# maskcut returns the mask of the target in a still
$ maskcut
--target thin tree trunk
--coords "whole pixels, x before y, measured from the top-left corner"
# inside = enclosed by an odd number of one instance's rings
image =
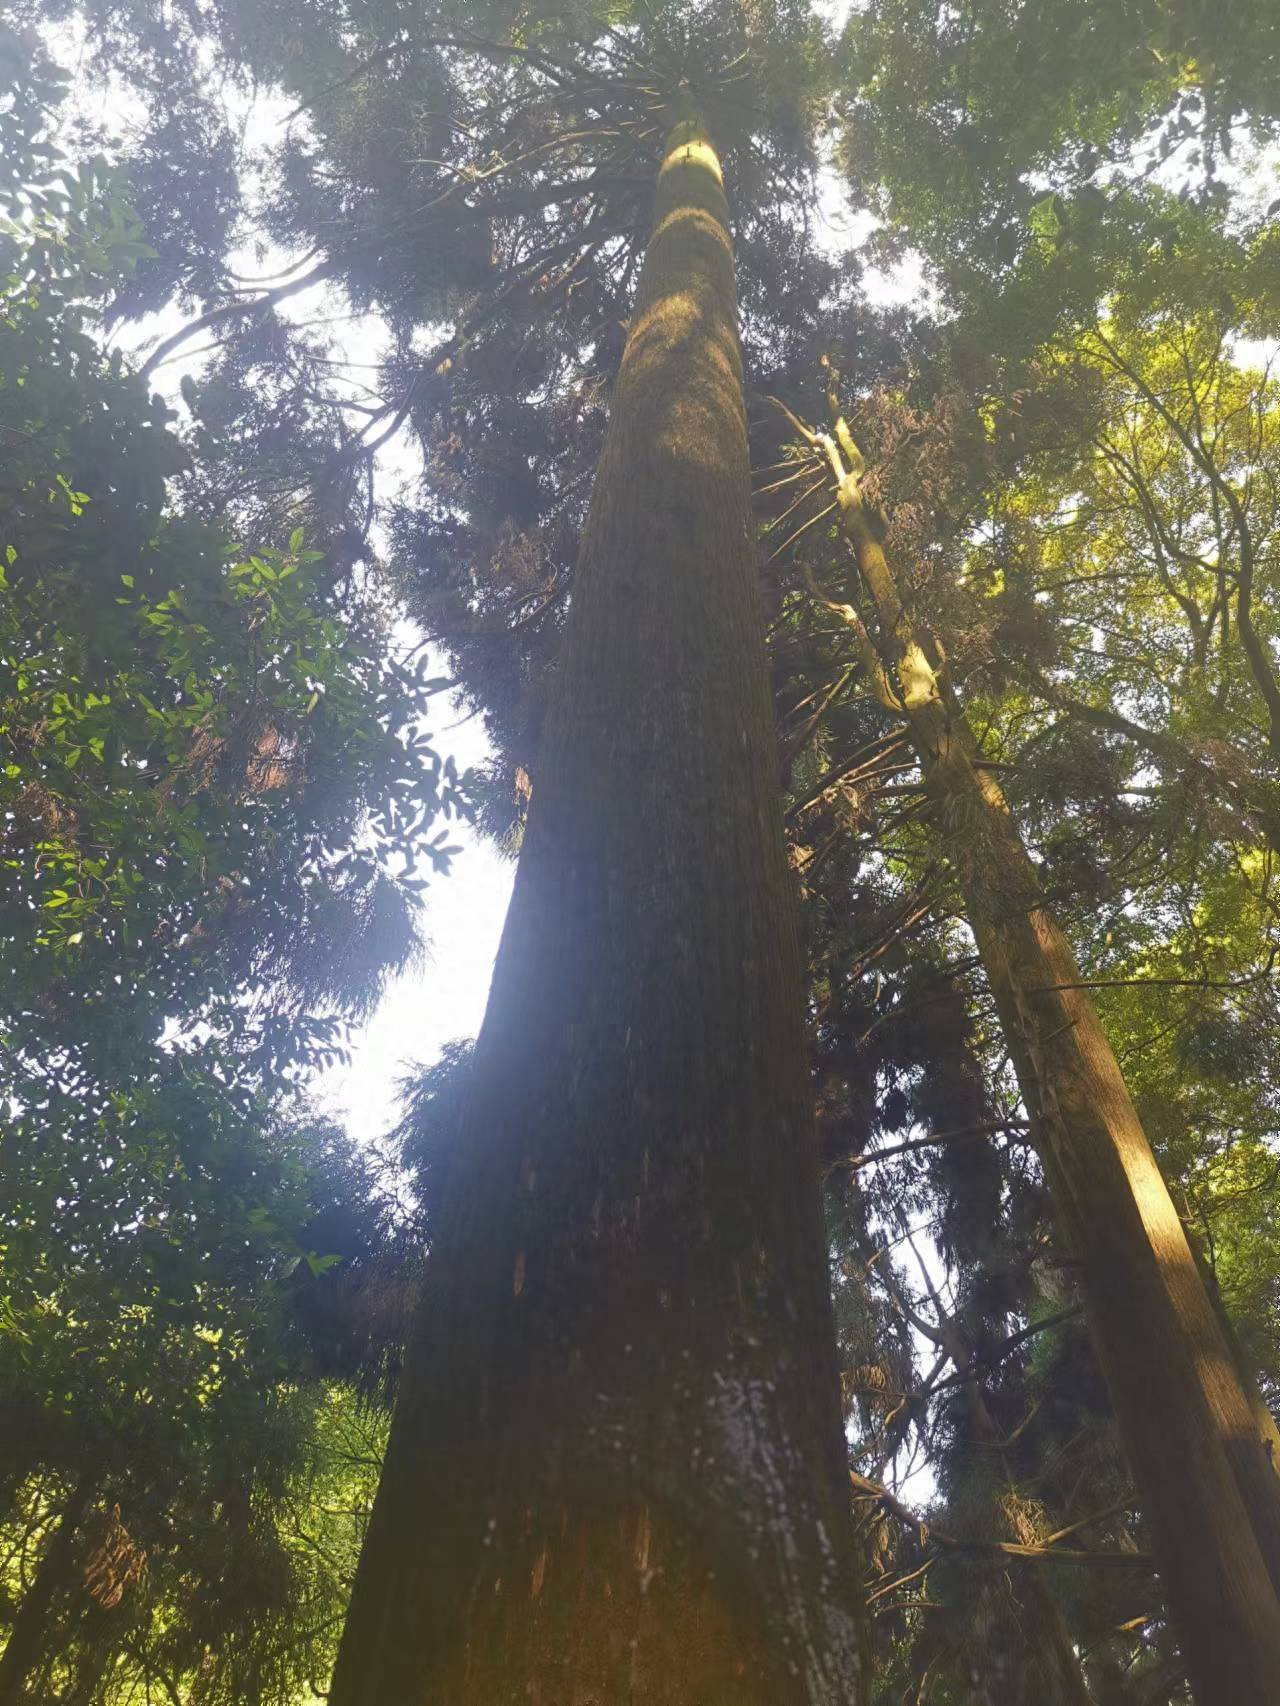
[[[865,1699],[866,1664],[805,1056],[799,964],[776,786],[776,750],[759,619],[731,246],[719,162],[701,126],[683,121],[669,135],[649,245],[583,542],[571,621],[523,849],[409,1367],[334,1679],[331,1706],[729,1706],[844,1706]]]
[[[994,1558],[978,1556],[973,1562],[978,1591],[975,1637],[970,1654],[975,1679],[969,1699],[987,1706],[1094,1706],[1062,1612],[1037,1563],[1014,1576]],[[1010,1538],[1010,1523],[996,1521],[999,1538]]]
[[[44,1655],[49,1632],[50,1616],[59,1594],[74,1584],[76,1539],[91,1496],[90,1482],[82,1480],[68,1497],[51,1538],[47,1542],[32,1581],[20,1604],[0,1660],[0,1706],[16,1706],[28,1699],[27,1685]]]
[[[974,1677],[973,1698],[988,1701],[991,1706],[1093,1706],[1067,1624],[1046,1577],[1043,1563],[1029,1563],[1015,1574],[1006,1559],[977,1556],[974,1560],[978,1599],[977,1636],[970,1649]],[[987,1483],[991,1494],[984,1517],[984,1531],[965,1538],[1028,1543],[1029,1536],[1017,1527],[998,1490],[1013,1488],[1005,1455],[1004,1432],[997,1424],[975,1379],[963,1386],[964,1438],[954,1445],[970,1459],[969,1468]],[[958,1316],[949,1313],[926,1271],[935,1325],[916,1319],[914,1325],[946,1353],[958,1372],[971,1365],[976,1348]],[[909,1230],[906,1215],[900,1209],[897,1218],[904,1235]]]
[[[1161,1573],[1200,1706],[1232,1706],[1276,1697],[1280,1679],[1280,1481],[1180,1222],[1065,937],[1045,905],[1035,871],[992,772],[975,763],[978,748],[948,685],[910,619],[863,506],[858,477],[863,461],[842,420],[834,435],[811,435],[831,462],[842,521],[875,613],[876,643],[852,607],[842,607],[887,703],[903,717],[944,825],[966,899],[966,909],[1002,1022],[1037,1146],[1069,1249],[1079,1264],[1095,1341],[1152,1532]]]
[[[1228,1313],[1214,1272],[1205,1250],[1190,1221],[1190,1211],[1185,1192],[1180,1192],[1181,1202],[1180,1216],[1191,1252],[1242,1383],[1263,1448],[1276,1474],[1280,1477],[1280,1427],[1262,1395],[1255,1366],[1251,1362]]]
[[[978,1576],[980,1606],[984,1597],[990,1612],[988,1627],[996,1638],[979,1660],[990,1682],[988,1693],[993,1706],[1093,1706],[1064,1616],[1039,1562],[1030,1563],[1015,1574],[1004,1561],[979,1556],[973,1563]],[[1003,1431],[997,1427],[975,1382],[965,1387],[968,1431],[977,1472],[990,1479],[993,1463],[999,1463],[1006,1487],[1012,1487],[1002,1450]],[[988,1518],[990,1532],[979,1537],[1027,1543],[1027,1534],[1019,1530],[997,1494],[998,1483],[993,1483]]]

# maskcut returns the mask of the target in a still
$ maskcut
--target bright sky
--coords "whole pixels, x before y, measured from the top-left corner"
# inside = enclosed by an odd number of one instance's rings
[[[352,1038],[350,1066],[330,1070],[315,1086],[321,1106],[340,1120],[356,1138],[365,1141],[384,1133],[397,1115],[397,1085],[410,1065],[434,1063],[446,1042],[476,1034],[483,1015],[496,951],[510,896],[515,864],[464,824],[449,839],[464,844],[448,877],[434,877],[425,897],[425,925],[431,948],[424,964],[392,983],[373,1017]],[[487,746],[478,717],[449,730],[453,717],[442,710],[432,730],[441,753],[454,755],[460,771],[484,758]]]
[[[379,1136],[396,1120],[399,1084],[413,1067],[432,1064],[448,1041],[476,1034],[483,1016],[495,955],[511,891],[514,864],[462,824],[450,839],[463,843],[449,876],[435,878],[425,897],[425,926],[431,949],[421,965],[391,984],[374,1016],[352,1034],[350,1064],[324,1073],[313,1083],[318,1102],[362,1142]],[[835,171],[824,171],[818,208],[820,240],[841,252],[865,239],[872,221],[849,215]],[[453,755],[460,771],[484,759],[487,748],[479,718],[459,722],[460,711],[445,696],[431,728],[440,753]],[[112,130],[126,130],[135,113],[128,89],[81,75],[69,106],[83,116],[104,122]],[[375,360],[383,353],[384,333],[374,316],[349,317],[333,325],[335,354],[357,362]],[[152,381],[181,415],[187,413],[179,388],[184,375],[199,381],[206,357],[198,339],[156,370]],[[249,151],[282,121],[287,106],[261,92],[248,107],[234,113]],[[114,340],[143,353],[182,323],[182,316],[172,311],[120,329]],[[378,455],[379,480],[394,484],[414,472],[415,453],[405,432]],[[873,295],[899,300],[915,295],[923,285],[918,269],[908,262],[897,277],[871,280]],[[338,305],[320,286],[281,305],[281,312],[303,321]],[[73,22],[50,32],[64,63],[83,73],[79,31]],[[288,257],[246,253],[237,269],[249,276],[278,272]],[[818,0],[816,10],[838,28],[851,9],[852,0]]]
[[[450,1040],[475,1036],[483,1016],[496,951],[511,892],[515,864],[463,823],[452,822],[449,840],[463,845],[448,876],[434,876],[424,898],[424,933],[430,946],[422,963],[390,985],[372,1018],[349,1035],[350,1063],[316,1076],[311,1087],[318,1104],[361,1142],[383,1135],[397,1118],[400,1082],[416,1067],[432,1064]],[[281,314],[302,321],[333,311],[333,355],[356,363],[377,361],[385,351],[385,332],[375,316],[351,316],[326,287],[316,287],[281,305]],[[438,698],[430,729],[440,756],[453,756],[460,772],[483,761],[489,751],[480,718],[466,716],[448,693]],[[198,338],[155,369],[151,382],[182,418],[189,412],[180,392],[183,377],[199,383],[211,347]],[[133,115],[128,90],[81,79],[69,104],[80,115],[125,131]],[[118,328],[112,342],[143,355],[184,322],[184,314],[170,310]],[[290,105],[267,93],[236,114],[247,148],[269,137]],[[384,493],[416,474],[416,452],[407,431],[378,454],[377,476]],[[288,256],[248,251],[232,258],[237,271],[251,277],[275,273],[285,268]],[[75,68],[80,58],[75,30],[69,27],[54,33],[63,62]],[[431,673],[449,676],[448,664],[441,658]]]

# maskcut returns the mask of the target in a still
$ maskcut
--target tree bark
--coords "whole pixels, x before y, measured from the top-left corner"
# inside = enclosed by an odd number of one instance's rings
[[[732,256],[719,161],[704,129],[686,118],[671,131],[658,181],[655,218],[583,541],[571,619],[515,886],[429,1268],[422,1311],[333,1683],[331,1706],[615,1706],[849,1706],[866,1698],[866,1634],[850,1508],[802,1020],[801,984],[759,615]]]
[[[1210,1706],[1273,1698],[1280,1685],[1280,1479],[1160,1171],[1064,935],[1046,906],[1035,870],[992,772],[977,763],[978,745],[930,648],[915,630],[863,505],[859,482],[862,460],[842,420],[833,435],[811,435],[831,462],[840,514],[876,617],[874,642],[853,607],[837,607],[857,633],[871,674],[889,706],[904,720],[936,804],[966,898],[966,910],[1000,1015],[1039,1153],[1071,1255],[1079,1264],[1091,1328],[1153,1535],[1162,1580],[1180,1633],[1197,1702]]]
[[[75,1575],[75,1542],[92,1493],[88,1480],[80,1481],[67,1499],[54,1532],[44,1548],[31,1583],[19,1607],[0,1660],[0,1706],[16,1706],[28,1699],[27,1684],[44,1656],[52,1611],[59,1595],[72,1585]]]

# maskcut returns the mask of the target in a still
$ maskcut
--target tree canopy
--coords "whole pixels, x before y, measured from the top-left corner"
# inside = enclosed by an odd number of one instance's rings
[[[514,1701],[566,1667],[606,1693],[627,1664],[637,1706],[711,1699],[732,1647],[744,1698],[840,1706],[1224,1706],[1280,1645],[1280,450],[1279,19],[1256,3],[855,4],[845,18],[789,0],[521,8],[457,1],[14,5],[0,34],[0,1478],[0,1702],[294,1706],[325,1697],[367,1535],[335,1698],[348,1706],[381,1640],[384,1690],[500,1686],[440,1653],[464,1603],[472,1655],[490,1646]],[[315,1107],[310,1089],[397,975],[418,969],[463,818],[522,862],[486,1031],[424,1061],[385,1144],[359,1147]],[[490,757],[461,776],[438,728],[441,705],[484,722]],[[431,1601],[431,1656],[413,1651],[414,1603],[378,1636],[370,1603]],[[421,1552],[434,1509],[468,1589]],[[584,1610],[598,1579],[621,1585],[608,1618]]]

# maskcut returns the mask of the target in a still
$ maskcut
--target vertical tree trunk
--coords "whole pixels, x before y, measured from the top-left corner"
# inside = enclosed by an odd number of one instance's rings
[[[668,137],[650,240],[583,542],[572,616],[526,835],[411,1358],[332,1688],[332,1706],[794,1706],[840,1706],[865,1699],[865,1635],[848,1493],[802,1023],[801,984],[777,793],[777,761],[758,610],[732,257],[719,162],[700,124],[684,121]]]
[[[971,924],[996,1003],[1068,1249],[1080,1265],[1092,1330],[1154,1539],[1161,1576],[1180,1632],[1197,1701],[1212,1706],[1275,1698],[1280,1686],[1280,1480],[1182,1226],[1065,937],[1044,903],[1038,878],[992,772],[977,763],[977,744],[926,644],[915,631],[864,510],[858,480],[862,459],[842,421],[834,437],[813,435],[831,461],[842,520],[875,612],[878,638],[873,643],[852,607],[845,610],[889,705],[906,721],[920,764],[948,827]]]
[[[1225,1306],[1217,1280],[1202,1243],[1191,1224],[1190,1209],[1185,1192],[1181,1192],[1180,1216],[1192,1255],[1239,1375],[1262,1446],[1276,1474],[1280,1477],[1280,1427],[1262,1395],[1255,1366],[1251,1362]]]
[[[56,1527],[41,1556],[33,1580],[21,1602],[0,1659],[0,1706],[18,1706],[28,1698],[27,1684],[44,1655],[49,1631],[49,1619],[57,1598],[74,1582],[76,1538],[91,1496],[89,1483],[81,1480],[66,1501]]]
[[[990,1706],[1092,1706],[1070,1632],[1041,1564],[1033,1563],[1015,1573],[1008,1568],[1008,1560],[985,1558],[980,1553],[973,1561],[989,1649],[976,1660]],[[975,1383],[965,1389],[966,1424],[975,1471],[990,1481],[996,1464],[1010,1486],[1003,1455],[1002,1435]],[[985,1531],[972,1538],[1026,1542],[1027,1536],[1016,1528],[992,1481]],[[969,1346],[957,1367],[964,1367],[973,1350]]]
[[[1012,1572],[1007,1558],[985,1558],[980,1553],[972,1560],[978,1599],[977,1631],[972,1646],[972,1697],[993,1706],[1093,1706],[1067,1624],[1040,1562]],[[964,1420],[956,1424],[962,1435],[953,1442],[950,1479],[954,1481],[957,1458],[987,1485],[980,1529],[966,1533],[968,1539],[1025,1542],[1035,1539],[1019,1529],[999,1491],[1012,1489],[1002,1430],[997,1424],[975,1379],[963,1385]],[[970,1365],[977,1348],[957,1315],[950,1314],[926,1273],[934,1319],[932,1326],[918,1318],[912,1324],[946,1354],[959,1372]],[[910,1224],[901,1210],[896,1218],[905,1235]]]

